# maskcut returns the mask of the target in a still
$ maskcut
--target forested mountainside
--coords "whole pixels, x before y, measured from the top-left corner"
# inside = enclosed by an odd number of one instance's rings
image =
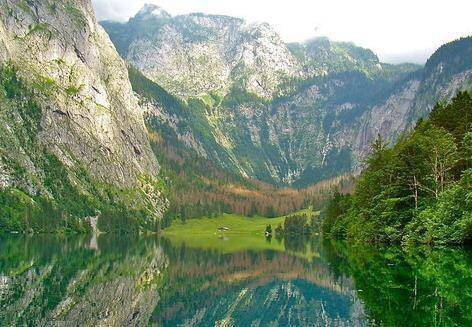
[[[199,102],[187,103],[171,95],[158,85],[147,78],[135,68],[129,66],[129,76],[134,90],[140,99],[141,106],[146,109],[145,115],[152,148],[160,164],[168,185],[170,206],[162,226],[170,224],[171,220],[215,215],[230,212],[248,216],[259,215],[270,217],[285,215],[310,206],[318,208],[328,201],[333,191],[339,189],[347,191],[352,188],[354,181],[352,176],[340,176],[300,190],[285,188],[279,189],[267,183],[243,177],[216,164],[207,153],[209,149],[217,154],[220,149],[210,142],[201,147],[197,145],[196,139],[209,140],[205,136],[210,128],[194,109],[199,108]],[[163,108],[172,108],[176,115],[168,116],[163,112]],[[178,131],[191,131],[190,122],[195,128],[192,133]],[[195,150],[188,150],[191,146]]]
[[[168,217],[189,217],[224,211],[272,216],[289,212],[325,199],[327,191],[337,185],[348,189],[351,179],[344,175],[359,171],[362,160],[369,151],[371,142],[379,135],[391,142],[428,113],[436,102],[450,99],[457,91],[470,87],[472,79],[472,38],[464,38],[442,46],[424,66],[382,64],[372,51],[347,43],[318,38],[302,44],[285,44],[269,24],[250,24],[233,17],[192,14],[173,17],[159,7],[147,5],[127,23],[102,22],[106,32],[96,21],[90,1],[47,1],[0,0],[0,228],[7,231],[83,231],[91,228],[85,217],[98,217],[99,230],[135,231],[141,228],[156,229],[172,199]],[[302,188],[321,182],[305,190],[276,189],[281,186]]]
[[[199,14],[172,16],[157,6],[147,5],[127,23],[101,22],[124,59],[148,78],[188,105],[184,114],[171,106],[161,106],[156,121],[162,129],[171,121],[174,132],[192,149],[218,166],[237,174],[277,185],[301,187],[347,172],[357,171],[372,142],[379,133],[387,140],[395,140],[400,133],[414,126],[417,119],[429,112],[437,101],[450,99],[457,91],[472,86],[472,38],[458,40],[444,46],[435,53],[424,67],[413,65],[392,65],[381,63],[373,52],[350,43],[334,42],[324,38],[317,38],[302,44],[285,44],[268,24],[249,24],[238,18]]]
[[[373,152],[367,161],[367,167],[360,177],[353,195],[336,195],[325,210],[324,234],[357,241],[396,243],[454,244],[471,243],[472,237],[472,98],[469,93],[461,92],[448,104],[438,104],[432,111],[428,119],[419,121],[414,130],[403,136],[394,147],[389,147],[379,138],[373,145]]]
[[[158,178],[159,166],[150,146],[142,110],[131,88],[125,63],[119,56],[105,31],[97,24],[90,1],[42,1],[0,0],[0,230],[5,231],[33,231],[71,230],[78,231],[90,228],[84,217],[101,215],[98,221],[101,230],[120,229],[136,229],[138,225],[153,228],[163,214],[167,205],[163,195],[162,183]]]

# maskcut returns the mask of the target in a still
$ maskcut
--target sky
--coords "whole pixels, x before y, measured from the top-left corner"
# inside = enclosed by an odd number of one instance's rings
[[[92,0],[98,19],[125,21],[135,14],[146,2],[158,5],[173,15],[200,12],[211,14],[221,14],[243,18],[250,22],[266,22],[272,25],[286,42],[301,42],[317,36],[326,36],[335,41],[350,41],[374,51],[382,61],[391,63],[410,62],[423,64],[426,60],[439,46],[462,36],[472,35],[472,0],[324,0]]]

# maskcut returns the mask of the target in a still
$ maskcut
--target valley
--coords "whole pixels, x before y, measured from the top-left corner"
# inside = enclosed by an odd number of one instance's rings
[[[123,0],[0,0],[0,326],[472,326],[472,137],[472,30],[457,27],[472,5],[465,2],[451,15],[450,4],[368,4],[347,2],[329,13],[332,1],[272,3],[261,11],[272,24],[255,20],[257,4],[225,0],[235,11],[217,10],[221,2],[168,0],[169,12],[155,4]],[[387,54],[416,52],[421,40],[435,46],[427,60],[384,62]],[[303,41],[286,36],[303,26],[311,26],[313,36]],[[349,35],[375,51],[335,36]],[[387,17],[401,7],[401,17],[395,16],[394,31]],[[194,12],[204,2],[204,13]]]
[[[236,18],[201,14],[192,14],[173,17],[160,8],[148,5],[126,23],[101,22],[124,59],[145,77],[185,104],[182,109],[167,105],[135,87],[142,101],[150,103],[150,119],[158,131],[172,125],[171,135],[191,150],[215,164],[241,176],[257,179],[278,186],[306,187],[317,182],[350,172],[358,172],[373,140],[380,134],[384,139],[394,142],[401,133],[413,127],[417,119],[427,114],[438,101],[447,101],[459,91],[471,88],[471,41],[468,37],[443,46],[428,61],[424,67],[409,64],[395,65],[382,63],[373,52],[350,43],[334,42],[324,38],[313,39],[301,44],[285,44],[268,24],[250,24]]]
[[[0,172],[2,213],[0,223],[4,230],[26,232],[87,232],[88,218],[97,216],[102,231],[155,231],[170,225],[173,220],[227,213],[273,217],[286,215],[311,206],[321,209],[336,188],[346,194],[354,189],[354,177],[361,172],[372,142],[379,136],[390,145],[429,113],[437,101],[449,101],[458,91],[470,89],[472,41],[467,37],[444,45],[433,54],[424,66],[409,64],[392,65],[381,62],[373,52],[350,43],[317,38],[301,43],[285,43],[269,24],[249,24],[241,19],[224,16],[197,14],[174,16],[153,5],[147,5],[126,23],[96,20],[90,3],[78,4],[72,0],[61,4],[34,4],[23,6],[21,1],[2,2],[1,54],[2,128]],[[83,33],[76,28],[78,22],[87,24]]]

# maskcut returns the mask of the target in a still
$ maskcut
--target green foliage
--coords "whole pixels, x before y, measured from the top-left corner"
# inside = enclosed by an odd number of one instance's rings
[[[81,86],[70,86],[65,89],[66,94],[70,96],[74,96],[78,94],[80,92],[81,88]]]
[[[472,37],[467,37],[456,40],[443,45],[429,58],[425,66],[425,74],[434,74],[437,67],[441,66],[441,77],[443,80],[453,75],[467,70],[471,68],[470,58],[472,55]]]
[[[437,105],[428,120],[419,122],[414,131],[404,135],[394,147],[389,148],[379,139],[373,144],[371,156],[366,160],[367,167],[359,178],[355,192],[352,197],[344,197],[336,195],[325,211],[323,231],[327,235],[359,241],[388,243],[415,242],[430,244],[458,244],[470,242],[472,238],[472,214],[470,185],[472,181],[470,172],[472,141],[472,100],[469,94],[461,92],[447,105]]]
[[[328,235],[337,238],[345,238],[347,231],[346,219],[345,215],[347,214],[349,209],[351,205],[351,197],[348,195],[343,195],[336,191],[332,200],[328,204],[326,208],[323,212],[323,218],[322,231],[324,235]]]
[[[456,244],[469,243],[472,239],[472,170],[465,171],[459,183],[455,184],[444,191],[435,203],[418,214],[407,227],[406,241],[411,242],[419,242],[427,244]]]
[[[18,189],[12,188],[8,188],[0,191],[0,231],[31,232],[48,233],[61,231],[63,233],[84,233],[90,231],[90,226],[88,222],[71,216],[66,214],[55,205],[52,201],[42,197],[32,197]]]
[[[15,102],[17,109],[17,113],[19,114],[26,129],[33,132],[38,130],[41,120],[42,114],[40,106],[34,101],[32,92],[27,89],[19,79],[16,73],[16,69],[10,64],[0,67],[0,97],[10,102]]]
[[[153,150],[162,168],[162,174],[167,177],[163,182],[169,189],[170,208],[166,213],[162,226],[167,228],[173,220],[221,215],[223,213],[235,213],[251,216],[259,215],[269,217],[274,217],[294,212],[308,205],[303,200],[290,198],[301,195],[294,191],[288,195],[283,191],[262,183],[247,179],[239,175],[239,170],[230,169],[235,167],[221,167],[221,163],[231,165],[235,160],[223,149],[217,145],[214,134],[214,127],[209,123],[208,112],[219,110],[218,106],[229,98],[222,99],[215,94],[210,94],[184,102],[171,95],[158,85],[148,79],[132,66],[128,68],[133,90],[145,100],[165,109],[167,115],[176,118],[175,129],[166,123],[165,119],[151,115],[146,120]],[[234,150],[241,157],[260,158],[260,151],[247,141],[251,138],[245,136],[241,138],[240,146]],[[205,151],[206,158],[181,140],[183,135],[191,136]]]
[[[285,236],[293,236],[312,235],[316,230],[316,219],[314,215],[308,215],[303,213],[301,214],[297,214],[291,215],[285,218],[283,232]]]
[[[266,104],[269,102],[263,99],[252,93],[248,92],[244,86],[236,83],[225,97],[222,105],[231,108],[242,104],[249,103],[255,103]]]
[[[164,107],[177,113],[183,114],[184,109],[185,110],[183,102],[171,95],[158,85],[145,77],[140,71],[129,64],[128,69],[128,73],[130,81],[134,90],[142,96],[154,101],[158,104]]]
[[[274,230],[277,237],[282,236],[283,236],[284,232],[282,225],[282,224],[279,223],[275,229],[276,230]]]
[[[122,209],[114,210],[111,208],[105,208],[101,213],[98,220],[97,227],[100,231],[116,233],[120,234],[135,233],[139,231],[139,223],[136,216],[130,216],[128,212]]]

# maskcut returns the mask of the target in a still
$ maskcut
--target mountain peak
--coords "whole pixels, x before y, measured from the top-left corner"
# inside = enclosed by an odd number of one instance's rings
[[[156,18],[171,18],[171,15],[166,11],[160,7],[156,5],[152,4],[145,4],[140,11],[136,14],[135,18],[141,19],[142,20],[146,20]]]

